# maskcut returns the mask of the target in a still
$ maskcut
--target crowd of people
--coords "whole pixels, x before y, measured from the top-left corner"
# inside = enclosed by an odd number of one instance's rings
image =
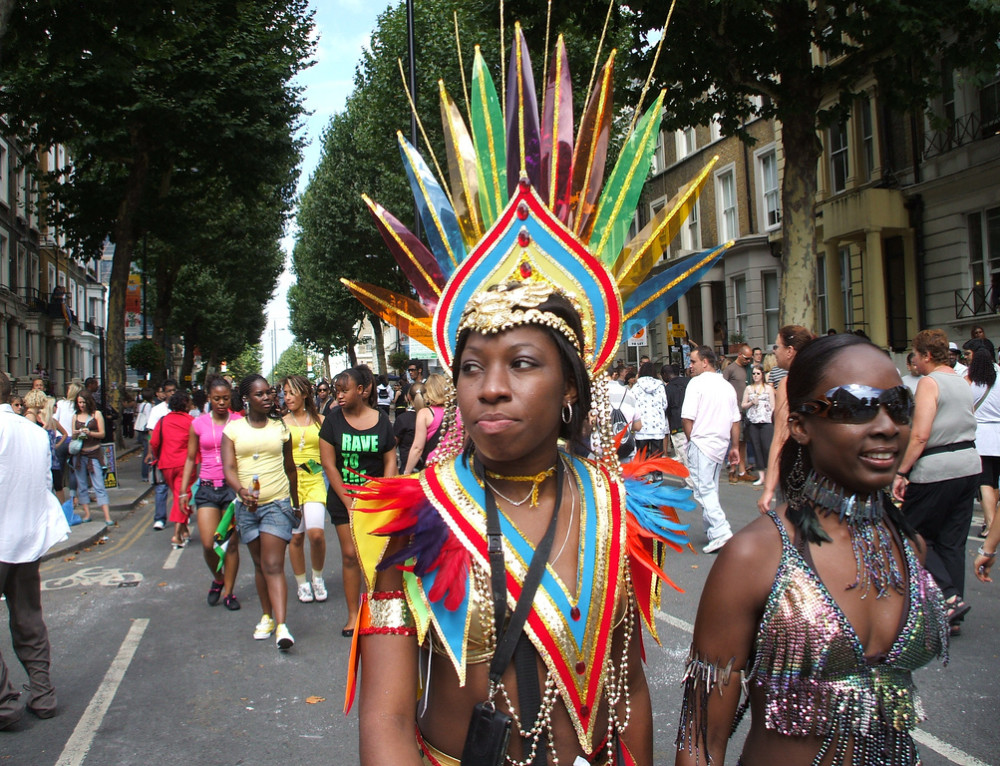
[[[729,730],[746,706],[770,712],[753,720],[741,762],[774,761],[784,752],[821,753],[904,753],[892,763],[911,763],[914,749],[904,731],[916,720],[910,688],[897,677],[941,655],[972,607],[965,599],[965,545],[977,496],[984,516],[974,574],[988,583],[1000,538],[996,517],[1000,471],[1000,368],[989,340],[973,336],[960,350],[938,329],[917,334],[902,377],[885,352],[853,334],[817,338],[804,327],[780,329],[771,355],[742,344],[723,367],[713,347],[692,344],[688,369],[641,360],[637,371],[624,364],[613,366],[607,380],[607,403],[625,425],[614,440],[621,465],[670,454],[689,470],[674,483],[687,483],[702,510],[707,552],[719,554],[702,594],[685,680],[685,695],[678,737],[678,763],[723,760]],[[559,379],[495,382],[486,372],[509,351],[492,343],[472,342],[451,380],[413,361],[395,388],[362,365],[316,384],[292,374],[274,386],[254,375],[235,386],[224,377],[210,377],[198,399],[170,380],[137,396],[132,426],[143,453],[142,472],[156,484],[155,530],[172,524],[172,546],[187,546],[193,519],[211,580],[206,603],[238,611],[239,544],[249,549],[261,614],[252,638],[272,638],[282,652],[295,645],[287,620],[286,550],[299,601],[326,602],[326,516],[337,531],[346,614],[343,636],[362,628],[361,656],[372,654],[365,683],[402,692],[417,672],[392,639],[373,641],[377,593],[401,593],[406,583],[368,569],[351,528],[356,503],[373,501],[365,483],[424,472],[447,429],[461,426],[503,514],[533,539],[546,532],[520,509],[555,504],[570,516],[553,528],[564,541],[582,534],[574,517],[575,492],[590,497],[578,458],[600,459],[584,383],[570,378],[559,384],[568,395],[558,429],[498,441],[497,421],[475,415],[493,397],[526,408]],[[37,386],[7,410],[46,434],[48,485],[62,502],[69,483],[82,519],[90,519],[92,496],[111,525],[100,447],[108,435],[103,414],[85,383],[74,380],[58,403]],[[879,713],[905,725],[865,728],[849,706],[805,725],[797,712],[818,711],[841,689],[832,674],[849,679],[850,693],[874,700],[885,683],[899,690]],[[754,481],[763,518],[735,532],[719,502],[719,481],[726,467],[733,482]],[[870,660],[861,666],[811,671],[799,681],[787,678],[801,652],[829,651],[840,643]],[[431,712],[420,717],[424,751],[443,764],[464,738]],[[571,449],[552,466],[505,459],[513,449],[534,455],[537,440],[556,438]],[[54,692],[26,648],[38,714],[54,708]],[[400,693],[389,707],[362,692],[362,719],[411,710],[413,700]],[[615,746],[642,755],[649,737],[639,726]],[[387,549],[395,562],[412,553],[420,534],[412,529],[410,545]],[[392,736],[370,743],[362,736],[362,752],[389,752]],[[627,690],[635,711],[648,707],[640,687]],[[439,695],[449,700],[447,666],[440,665]],[[635,677],[632,652],[626,649],[620,674]],[[810,620],[837,627],[820,640]],[[570,470],[575,480],[554,485],[547,478]],[[485,668],[471,675],[477,688],[490,680]],[[524,478],[534,481],[526,498],[515,497]],[[737,670],[752,681],[744,687],[730,678]],[[540,747],[536,732],[520,749]],[[457,393],[459,415],[446,412]],[[542,412],[515,417],[539,422]],[[549,723],[557,741],[563,724]]]

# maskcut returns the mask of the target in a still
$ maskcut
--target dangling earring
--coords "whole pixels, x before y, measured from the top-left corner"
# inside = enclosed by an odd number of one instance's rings
[[[788,498],[790,501],[794,496],[796,498],[802,495],[806,482],[806,476],[804,470],[803,448],[801,444],[798,444],[795,460],[786,481],[789,493],[792,497]]]
[[[244,397],[243,400],[243,406],[244,412],[247,412],[249,408],[249,402],[248,398]]]
[[[562,409],[561,418],[563,423],[567,424],[571,423],[573,416],[573,406],[571,401],[566,401]]]

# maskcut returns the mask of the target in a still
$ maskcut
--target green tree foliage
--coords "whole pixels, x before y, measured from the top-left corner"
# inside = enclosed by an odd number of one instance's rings
[[[756,116],[774,117],[781,121],[784,164],[782,195],[783,276],[780,295],[781,321],[815,326],[815,282],[816,226],[813,202],[817,186],[817,163],[822,149],[816,132],[844,118],[864,78],[876,75],[880,99],[898,107],[921,111],[928,95],[939,85],[939,68],[942,57],[956,67],[979,66],[996,71],[1000,30],[1000,3],[969,0],[941,3],[936,0],[824,0],[740,1],[690,0],[677,4],[655,75],[667,89],[665,129],[708,123],[717,114],[726,133],[739,135],[744,122]],[[632,0],[629,5],[638,12],[637,32],[641,35],[663,26],[666,4],[649,0]],[[762,108],[751,99],[764,97]],[[645,72],[636,70],[635,78],[644,78]]]
[[[19,3],[12,13],[4,42],[0,109],[22,142],[41,151],[58,142],[69,147],[70,165],[51,169],[41,180],[47,195],[46,218],[68,237],[78,255],[90,258],[109,234],[116,247],[109,292],[108,370],[111,381],[124,388],[124,295],[136,240],[145,231],[168,243],[185,229],[184,223],[201,210],[205,215],[221,199],[204,196],[213,179],[224,179],[229,199],[261,202],[261,191],[282,215],[290,208],[299,146],[293,136],[302,115],[301,94],[290,83],[311,52],[311,19],[306,0],[259,0],[250,4],[221,0],[155,0],[131,4],[102,0],[82,4],[69,0],[51,0],[45,3]]]
[[[236,385],[245,377],[252,374],[261,374],[263,361],[262,348],[260,343],[249,344],[233,359],[227,362],[228,374],[231,375]]]
[[[275,385],[287,375],[297,375],[306,376],[308,365],[307,358],[308,350],[300,343],[294,343],[283,351],[271,372],[270,379]]]
[[[134,343],[129,349],[126,355],[126,361],[129,366],[143,373],[158,372],[164,367],[165,356],[162,347],[154,341],[146,339]]]

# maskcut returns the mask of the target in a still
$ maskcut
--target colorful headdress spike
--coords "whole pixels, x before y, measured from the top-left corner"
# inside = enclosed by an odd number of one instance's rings
[[[561,35],[555,45],[540,110],[528,50],[520,25],[515,25],[508,69],[505,121],[496,87],[477,46],[473,66],[467,123],[442,83],[439,87],[449,178],[437,178],[415,148],[399,135],[399,146],[429,248],[385,209],[365,198],[379,230],[416,293],[417,300],[362,283],[343,282],[365,306],[415,340],[434,347],[443,366],[451,368],[459,332],[466,328],[495,333],[520,324],[544,324],[564,333],[578,348],[593,375],[608,367],[623,337],[665,310],[705,274],[731,243],[684,260],[649,278],[706,183],[717,157],[630,241],[626,241],[655,150],[662,114],[662,94],[637,122],[605,182],[605,171],[614,110],[612,100],[615,51],[611,52],[587,99],[574,137],[572,92],[566,47]],[[583,338],[558,325],[555,315],[536,309],[545,290],[565,295],[581,314]]]

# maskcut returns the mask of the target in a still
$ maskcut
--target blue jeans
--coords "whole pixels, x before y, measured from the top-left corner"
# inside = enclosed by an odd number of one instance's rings
[[[703,453],[693,442],[689,442],[687,448],[688,465],[693,483],[695,499],[702,505],[704,526],[707,536],[710,541],[731,533],[731,528],[719,500],[719,478],[722,466]]]
[[[109,497],[104,485],[104,474],[99,460],[95,458],[89,458],[81,455],[73,458],[74,472],[77,484],[77,490],[81,504],[89,505],[88,480],[95,493],[97,505],[109,505]]]
[[[145,462],[148,454],[150,437],[149,431],[136,431],[135,434],[137,440],[141,446],[141,480],[146,483],[149,479],[149,472],[150,466]]]
[[[165,523],[167,519],[168,487],[166,481],[161,481],[161,483],[154,485],[155,500],[154,521],[161,521]]]

